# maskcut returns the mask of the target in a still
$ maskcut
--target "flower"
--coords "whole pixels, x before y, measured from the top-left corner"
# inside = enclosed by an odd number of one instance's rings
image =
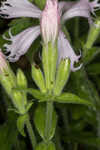
[[[51,41],[52,41],[53,44],[57,38],[58,32],[59,32],[60,16],[58,8],[58,5],[57,0],[47,0],[46,6],[45,7],[42,13],[41,22],[41,30],[44,43],[46,44]]]
[[[39,35],[41,30],[42,34],[43,40],[46,44],[50,41],[54,42],[58,34],[58,50],[59,54],[58,63],[60,62],[61,58],[66,58],[66,57],[70,58],[71,62],[71,70],[74,71],[80,69],[81,65],[80,66],[75,68],[74,66],[74,62],[78,62],[81,55],[77,56],[76,55],[69,42],[65,37],[64,32],[63,34],[61,30],[59,34],[59,30],[60,16],[61,18],[61,24],[65,22],[67,20],[76,16],[83,17],[87,18],[90,24],[92,23],[91,12],[94,16],[95,15],[95,11],[100,8],[100,3],[99,5],[98,0],[95,0],[91,2],[88,0],[80,0],[77,2],[63,2],[63,1],[58,3],[57,0],[47,0],[46,3],[45,10],[44,8],[43,12],[33,4],[27,0],[7,0],[3,2],[2,1],[2,5],[0,9],[0,15],[5,18],[13,18],[24,17],[41,18],[41,26],[31,27],[25,30],[18,34],[19,35],[13,36],[11,33],[11,31],[9,31],[10,37],[10,39],[9,39],[5,37],[5,39],[9,40],[13,43],[11,44],[5,44],[6,51],[11,53],[6,57],[10,60],[9,61],[13,62],[17,61],[20,57],[21,56],[25,54],[32,43]]]
[[[88,18],[89,23],[91,24],[92,22],[91,13],[95,15],[95,10],[97,10],[97,8],[100,9],[100,3],[99,5],[98,0],[95,0],[91,2],[88,0],[81,0],[78,2],[75,3],[77,4],[73,4],[71,8],[67,11],[65,12],[62,18],[63,21],[65,21],[73,17],[79,16],[82,17]]]
[[[74,65],[75,61],[77,63],[78,62],[80,57],[81,57],[81,54],[77,56],[73,50],[69,42],[66,38],[66,37],[63,32],[61,32],[59,33],[58,42],[58,56],[59,54],[58,59],[58,63],[59,63],[61,59],[70,58],[71,62],[71,69],[73,72],[79,70],[81,68],[82,64],[79,66],[75,68]]]
[[[3,35],[4,39],[8,40],[12,42],[12,44],[4,44],[4,47],[7,53],[11,52],[10,53],[7,57],[8,60],[12,62],[13,62],[17,61],[20,57],[21,56],[25,54],[34,40],[39,36],[40,32],[40,27],[38,26],[34,26],[36,27],[31,27],[18,34],[15,36],[14,37],[11,33],[11,30],[9,30],[9,32],[10,38],[7,38],[4,36]]]

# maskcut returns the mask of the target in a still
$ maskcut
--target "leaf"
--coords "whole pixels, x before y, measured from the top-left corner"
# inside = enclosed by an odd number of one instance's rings
[[[43,9],[45,6],[46,0],[41,0],[43,1],[39,0],[34,0],[34,3],[41,9]]]
[[[50,141],[51,142],[47,143],[41,142],[41,143],[37,145],[36,150],[56,150],[55,145],[54,143]]]
[[[29,88],[31,89],[27,89],[27,92],[33,96],[35,98],[41,101],[46,101],[51,98],[49,96],[42,93],[38,90],[33,89]]]
[[[79,97],[71,93],[62,93],[64,94],[59,95],[61,96],[55,97],[54,101],[57,102],[61,103],[65,103],[78,104],[84,104],[85,105],[94,107],[92,103],[87,100],[83,99],[82,99]]]
[[[53,98],[53,96],[44,94],[42,93],[38,90],[30,88],[22,88],[24,89],[20,88],[13,88],[14,92],[15,91],[25,92],[30,94],[35,98],[39,100],[39,102],[44,102],[49,100]]]
[[[100,104],[100,99],[98,93],[98,92],[95,87],[93,83],[89,80],[85,70],[83,67],[82,69],[78,71],[71,74],[70,82],[68,83],[67,87],[68,91],[76,94],[83,99],[86,99],[93,103],[95,103],[93,104],[99,107],[100,106],[99,102]]]
[[[37,107],[35,112],[34,119],[35,125],[40,135],[43,139],[43,140],[47,140],[45,138],[45,123],[46,109],[45,105],[38,105],[38,107]],[[53,111],[52,125],[52,129],[51,127],[49,138],[48,137],[49,140],[52,139],[53,135],[54,137],[56,126],[57,120],[57,116],[55,111]]]
[[[19,118],[17,120],[17,126],[18,130],[21,134],[22,136],[26,136],[25,131],[24,133],[24,129],[25,123],[27,119],[27,115],[25,114],[26,115],[19,116]]]

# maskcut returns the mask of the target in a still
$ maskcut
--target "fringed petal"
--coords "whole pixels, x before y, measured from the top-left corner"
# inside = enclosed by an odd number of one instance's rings
[[[90,13],[88,4],[87,4],[86,0],[80,0],[80,1],[76,3],[73,7],[70,8],[72,9],[70,9],[64,13],[63,17],[62,18],[63,21],[67,20],[71,18],[79,16],[79,17],[83,17],[88,18],[90,17]]]
[[[40,18],[41,16],[41,10],[27,0],[5,0],[7,1],[3,1],[0,9],[0,16],[6,18],[10,18],[25,17]]]
[[[79,59],[81,56],[81,54],[77,56],[71,46],[69,42],[66,38],[63,32],[61,32],[59,33],[58,44],[58,63],[60,63],[61,59],[68,58],[71,60],[71,69],[73,72],[79,70],[81,68],[82,64],[80,66],[76,67],[74,67],[74,64],[75,62],[78,63]]]
[[[90,0],[81,0],[74,5],[67,11],[65,12],[62,18],[63,21],[67,20],[71,18],[79,16],[79,17],[83,17],[88,18],[89,22],[91,23],[92,22],[91,13],[95,15],[95,12],[94,11],[98,9],[100,9],[100,3],[99,5],[98,0],[95,0],[91,2],[88,1]]]
[[[15,36],[14,37],[11,33],[11,31],[9,31],[10,35],[10,39],[3,37],[6,39],[12,42],[10,43],[12,44],[5,44],[4,46],[6,53],[10,53],[7,57],[8,60],[12,62],[13,62],[17,61],[20,57],[21,56],[25,54],[31,45],[34,40],[39,36],[40,32],[40,26],[35,26],[37,27],[31,27],[23,31]]]

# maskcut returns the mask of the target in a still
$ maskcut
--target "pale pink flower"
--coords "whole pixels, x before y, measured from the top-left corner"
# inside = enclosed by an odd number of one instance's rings
[[[80,69],[82,67],[82,63],[80,66],[76,67],[74,67],[74,64],[75,62],[78,63],[79,59],[81,56],[81,54],[77,56],[71,46],[69,42],[66,38],[66,37],[63,32],[59,32],[58,43],[58,63],[59,63],[61,59],[70,58],[71,62],[71,69],[72,71],[76,71]]]
[[[60,15],[59,13],[57,0],[47,0],[46,5],[42,13],[41,22],[41,30],[44,43],[46,44],[51,41],[52,41],[53,44],[57,38],[59,30],[60,19]]]
[[[65,21],[74,17],[78,17],[76,16],[88,18],[89,23],[92,23],[91,12],[94,16],[95,15],[95,11],[99,9],[100,9],[100,4],[97,2],[100,0],[95,0],[91,2],[88,0],[81,0],[77,2],[75,3],[77,4],[73,4],[69,10],[68,8],[68,12],[67,10],[62,17],[62,20]],[[66,2],[65,7],[67,4]]]
[[[65,37],[64,33],[60,32],[59,34],[59,30],[60,23],[62,24],[67,20],[77,16],[87,18],[90,24],[91,22],[92,24],[91,12],[94,16],[95,14],[95,10],[99,9],[100,7],[100,3],[99,5],[98,0],[95,0],[91,2],[88,0],[80,0],[76,2],[67,1],[69,2],[62,1],[58,3],[57,0],[47,0],[46,3],[45,10],[44,8],[43,12],[33,4],[27,0],[7,0],[3,2],[2,1],[2,5],[0,9],[0,13],[1,17],[8,18],[28,17],[35,18],[41,18],[40,22],[41,22],[41,28],[43,40],[45,44],[51,41],[54,43],[58,35],[58,49],[59,55],[58,62],[60,62],[61,58],[66,58],[66,57],[70,58],[71,62],[71,70],[74,71],[78,70],[81,66],[77,67],[74,67],[74,63],[79,61],[80,55],[78,56],[76,55],[69,42]],[[40,32],[40,26],[35,26],[37,27],[31,27],[23,31],[14,37],[9,30],[10,39],[9,37],[9,39],[5,37],[6,40],[10,40],[12,44],[5,44],[6,52],[9,52],[9,55],[6,57],[10,60],[9,61],[13,62],[17,61],[20,57],[21,56],[25,54],[31,45],[34,40],[39,36]]]

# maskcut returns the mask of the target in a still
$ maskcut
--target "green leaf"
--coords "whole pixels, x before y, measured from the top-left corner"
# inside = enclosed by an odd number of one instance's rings
[[[46,95],[42,93],[38,90],[33,89],[29,88],[31,89],[27,89],[27,92],[33,96],[35,98],[39,100],[41,101],[39,102],[46,101],[51,98],[49,97],[51,96]]]
[[[38,100],[40,101],[38,102],[44,102],[49,100],[52,99],[53,96],[44,94],[42,93],[38,90],[30,88],[22,88],[24,89],[20,88],[15,88],[12,90],[16,91],[25,92],[30,94],[35,98]]]
[[[41,0],[43,1],[39,0],[34,0],[34,3],[41,9],[43,9],[45,5],[46,1],[47,0]]]
[[[17,127],[22,136],[26,136],[25,131],[24,133],[24,129],[25,123],[27,119],[27,115],[25,114],[26,115],[19,116],[18,120],[17,121]]]
[[[46,109],[45,105],[39,105],[36,109],[35,113],[34,118],[35,125],[40,135],[43,139],[44,140],[46,141],[45,136],[45,123]],[[57,120],[57,116],[55,111],[53,111],[52,126],[50,132],[49,138],[47,139],[52,139],[52,138],[54,135],[56,127]]]
[[[12,33],[15,35],[16,33],[17,35],[19,31],[20,32],[25,29],[31,26],[35,25],[35,21],[33,22],[34,21],[30,18],[22,18],[18,19],[15,19],[10,22],[9,25],[12,29]]]
[[[78,104],[84,104],[85,105],[94,107],[92,103],[90,101],[83,99],[82,99],[79,97],[71,93],[62,93],[64,94],[59,95],[61,96],[55,97],[54,101],[56,102],[63,103]]]
[[[83,99],[87,99],[88,100],[92,103],[98,107],[100,107],[100,97],[99,99],[98,91],[96,89],[94,84],[92,84],[94,83],[90,81],[84,68],[82,68],[82,69],[78,71],[71,74],[70,82],[68,83],[67,88],[69,91],[70,92],[77,94],[77,95]]]
[[[56,150],[55,145],[54,143],[50,141],[51,142],[47,143],[41,142],[41,143],[37,145],[36,150]]]

